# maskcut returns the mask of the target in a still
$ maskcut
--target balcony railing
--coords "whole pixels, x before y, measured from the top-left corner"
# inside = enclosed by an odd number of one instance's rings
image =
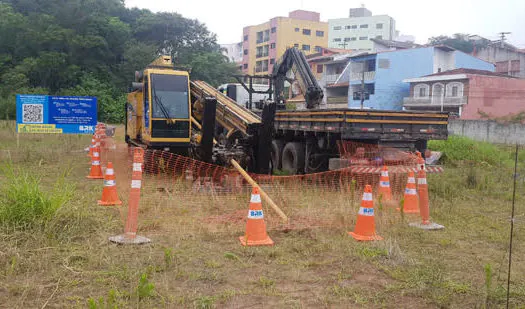
[[[348,97],[346,96],[335,96],[333,97],[327,97],[327,104],[347,104],[348,102]]]
[[[334,84],[340,75],[341,74],[330,74],[332,75],[325,74],[324,76],[323,74],[322,81],[327,85]]]
[[[405,106],[438,106],[442,105],[447,106],[457,106],[467,104],[468,100],[468,97],[465,96],[461,97],[441,97],[443,98],[438,97],[432,98],[434,97],[406,97],[403,102]]]
[[[350,81],[361,81],[363,78],[363,73],[361,72],[354,72],[350,74]],[[364,73],[364,80],[367,81],[371,81],[375,79],[375,76],[376,72],[374,71],[369,71]]]

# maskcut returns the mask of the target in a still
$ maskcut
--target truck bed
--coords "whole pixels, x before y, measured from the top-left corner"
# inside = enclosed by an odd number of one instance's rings
[[[448,113],[442,113],[398,111],[344,109],[335,109],[333,110],[310,110],[288,111],[278,111],[275,120],[275,129],[282,132],[291,130],[309,132],[323,132],[341,134],[341,139],[348,140],[352,139],[359,140],[400,141],[431,140],[443,140],[448,138]]]

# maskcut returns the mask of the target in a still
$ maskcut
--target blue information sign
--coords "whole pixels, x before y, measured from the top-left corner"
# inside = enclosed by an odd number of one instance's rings
[[[97,99],[93,97],[59,96],[33,95],[16,95],[17,121],[17,133],[36,133],[93,134],[97,123]]]

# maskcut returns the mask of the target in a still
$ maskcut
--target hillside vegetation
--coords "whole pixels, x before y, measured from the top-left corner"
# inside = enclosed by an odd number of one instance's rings
[[[230,75],[236,71],[235,66],[222,56],[215,36],[200,21],[185,18],[177,13],[154,13],[148,10],[126,8],[122,0],[0,0],[0,119],[13,119],[15,115],[15,93],[33,94],[85,95],[98,96],[100,108],[99,116],[102,121],[118,122],[123,119],[125,95],[136,70],[140,70],[159,54],[171,54],[179,65],[193,67],[192,78],[205,80],[215,85],[228,80]]]

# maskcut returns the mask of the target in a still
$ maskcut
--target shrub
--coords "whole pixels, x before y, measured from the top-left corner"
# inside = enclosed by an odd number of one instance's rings
[[[484,164],[497,165],[509,163],[510,157],[508,152],[502,151],[501,147],[495,145],[487,142],[481,142],[475,141],[466,137],[458,136],[450,136],[448,140],[440,141],[430,141],[428,145],[431,150],[443,152],[443,159],[445,163],[455,165],[465,161],[469,161],[476,164]]]
[[[65,184],[64,176],[60,177],[53,188],[50,192],[44,192],[41,188],[41,179],[27,170],[16,169],[10,164],[3,165],[1,170],[5,177],[5,182],[0,192],[0,224],[6,226],[25,229],[39,225],[45,225],[54,217],[58,209],[68,202],[72,196],[73,188],[69,185]]]

